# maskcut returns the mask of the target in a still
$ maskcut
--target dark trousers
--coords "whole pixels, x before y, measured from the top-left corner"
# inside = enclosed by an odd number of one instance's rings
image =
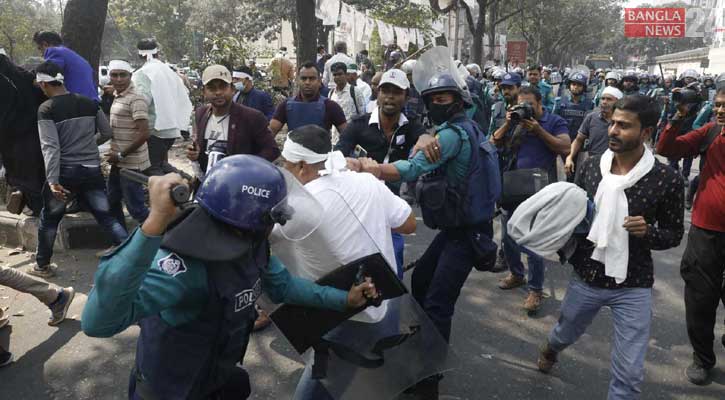
[[[694,353],[694,362],[707,369],[712,368],[716,362],[715,354],[713,350],[714,330],[718,305],[721,301],[725,304],[725,292],[723,288],[723,275],[725,271],[725,232],[715,232],[691,226],[688,237],[688,241],[681,264],[681,275],[685,283],[685,302],[687,331]]]
[[[61,167],[59,182],[65,189],[69,190],[85,209],[89,210],[99,224],[111,234],[114,245],[120,244],[128,235],[126,230],[111,214],[108,199],[105,191],[106,187],[100,167],[86,167],[78,165],[77,166]],[[65,203],[56,199],[52,193],[47,183],[43,189],[43,208],[41,212],[38,234],[38,246],[36,260],[39,266],[49,265],[53,252],[53,246],[56,238],[58,226],[65,213]]]
[[[129,214],[141,225],[148,216],[149,211],[145,203],[145,193],[143,185],[139,183],[131,181],[120,175],[120,168],[112,165],[108,180],[107,186],[108,192],[108,199],[111,213],[125,228],[125,216],[123,210],[123,203],[125,203]]]
[[[460,230],[445,230],[438,233],[421,258],[416,262],[416,266],[412,275],[412,294],[442,335],[445,340],[449,342],[453,314],[460,291],[473,267],[475,254],[467,232]],[[493,234],[490,223],[488,226],[491,230],[489,237]]]
[[[178,172],[179,171],[168,162],[168,152],[172,147],[176,139],[172,138],[169,139],[159,138],[151,134],[147,142],[151,167],[145,171],[149,175],[163,175],[174,172]]]

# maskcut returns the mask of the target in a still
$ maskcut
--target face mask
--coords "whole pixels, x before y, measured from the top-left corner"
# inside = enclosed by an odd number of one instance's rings
[[[444,104],[439,104],[431,103],[428,107],[428,116],[431,121],[436,125],[441,125],[449,119],[452,114],[452,110],[456,103]]]
[[[233,84],[236,90],[241,91],[244,89],[244,85],[245,86],[243,82],[238,82]]]

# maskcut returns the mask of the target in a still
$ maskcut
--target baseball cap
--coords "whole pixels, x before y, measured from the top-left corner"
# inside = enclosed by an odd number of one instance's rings
[[[499,85],[515,86],[519,86],[521,83],[521,78],[519,74],[515,73],[506,73],[503,77],[502,81]]]
[[[347,69],[346,73],[350,74],[351,73],[359,73],[357,64],[352,63],[347,65]]]
[[[397,69],[390,69],[383,74],[379,83],[379,87],[385,84],[391,84],[404,90],[410,89],[410,84],[405,73],[401,70]]]
[[[205,86],[209,82],[215,79],[221,80],[227,83],[232,83],[232,76],[229,70],[225,67],[221,65],[211,65],[204,70],[202,76],[202,82]]]

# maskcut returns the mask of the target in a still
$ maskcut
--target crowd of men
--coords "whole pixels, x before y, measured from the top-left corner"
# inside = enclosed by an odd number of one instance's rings
[[[290,273],[268,244],[275,226],[290,229],[301,218],[294,184],[321,203],[329,235],[344,235],[355,222],[341,220],[348,206],[399,279],[412,267],[411,293],[442,339],[449,343],[457,299],[472,269],[509,273],[498,283],[502,291],[527,286],[523,309],[534,315],[542,306],[547,260],[552,255],[574,267],[558,321],[542,344],[536,366],[545,374],[552,369],[560,353],[581,337],[603,306],[612,309],[614,330],[609,399],[635,399],[640,395],[652,316],[654,269],[652,251],[678,247],[685,230],[684,210],[692,208],[692,222],[680,273],[685,282],[686,323],[694,358],[684,373],[693,384],[706,384],[716,363],[713,349],[717,307],[725,298],[725,208],[725,74],[711,78],[690,70],[657,78],[636,71],[564,70],[536,65],[509,70],[472,64],[433,74],[423,88],[413,86],[416,62],[397,49],[386,50],[386,63],[377,71],[365,52],[351,58],[344,42],[335,43],[332,56],[319,47],[317,59],[292,64],[283,47],[270,64],[273,91],[285,97],[275,105],[274,94],[255,88],[258,73],[249,66],[207,65],[201,76],[205,101],[193,111],[186,80],[160,59],[160,45],[151,38],[138,42],[138,60],[110,60],[107,87],[97,86],[89,62],[64,45],[57,32],[38,32],[33,39],[46,61],[29,72],[0,54],[0,153],[12,192],[7,207],[39,215],[37,262],[26,272],[0,266],[0,284],[35,295],[51,309],[50,326],[63,322],[75,291],[45,282],[60,268],[51,262],[58,225],[75,201],[92,215],[111,237],[114,246],[103,255],[83,314],[82,327],[87,336],[109,337],[136,323],[142,327],[129,387],[130,399],[245,399],[252,389],[246,372],[240,366],[251,331],[269,324],[268,316],[254,304],[263,289],[273,301],[346,312],[364,310],[334,330],[334,338],[344,341],[362,328],[378,333],[397,323],[394,305],[362,310],[382,294],[369,277],[341,290],[312,283],[332,270],[301,277]],[[404,237],[417,229],[411,202],[417,202],[425,225],[439,232],[421,257],[404,266]],[[296,390],[295,399],[332,399],[309,364]],[[191,118],[193,129],[185,152],[194,174],[183,173],[169,162],[169,151],[187,129]],[[437,399],[441,373],[424,377],[407,391],[421,399]],[[170,191],[179,186],[191,186],[196,199],[179,213]],[[329,251],[352,261],[363,238],[352,236]],[[693,158],[700,156],[700,174],[689,181]],[[493,220],[500,214],[500,240],[494,240]],[[0,366],[12,363],[12,353],[2,350]],[[133,174],[150,176],[147,190]],[[124,208],[139,227],[130,231]],[[101,155],[98,146],[110,140],[109,150]],[[339,192],[340,200],[330,200],[325,191]],[[274,138],[286,131],[282,149]],[[657,160],[656,154],[669,158],[668,165]]]

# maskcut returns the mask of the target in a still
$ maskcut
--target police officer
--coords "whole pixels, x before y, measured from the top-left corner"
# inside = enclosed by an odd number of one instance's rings
[[[245,399],[250,393],[248,374],[236,364],[243,358],[255,317],[254,304],[263,289],[273,301],[302,304],[341,311],[365,305],[365,296],[375,297],[377,293],[369,281],[352,288],[349,293],[292,277],[276,257],[269,255],[268,236],[275,223],[294,224],[295,218],[290,207],[286,207],[286,198],[290,193],[283,174],[277,167],[261,158],[249,155],[234,155],[219,161],[209,172],[196,197],[198,204],[186,209],[176,218],[177,209],[169,194],[173,187],[185,184],[177,174],[150,178],[149,185],[151,208],[149,216],[127,241],[102,259],[83,313],[82,328],[87,335],[95,337],[110,337],[137,323],[141,329],[137,346],[136,359],[129,385],[129,399]]]
[[[422,94],[428,110],[429,119],[436,125],[436,139],[430,145],[437,153],[430,162],[422,152],[418,152],[412,159],[398,161],[392,164],[380,164],[368,159],[361,159],[361,170],[372,174],[386,181],[413,181],[426,174],[418,183],[418,197],[425,225],[440,231],[420,259],[416,261],[411,283],[413,295],[425,311],[445,339],[449,340],[455,305],[461,289],[474,264],[484,260],[492,265],[497,248],[492,241],[492,219],[496,200],[500,193],[500,180],[496,150],[484,137],[480,129],[465,115],[463,93],[452,76],[447,73],[433,75]],[[438,377],[434,377],[418,384],[415,391],[426,399],[437,399]],[[431,203],[429,199],[445,197],[443,204]]]
[[[593,108],[593,103],[586,94],[587,88],[587,79],[581,72],[576,72],[571,75],[567,81],[567,87],[569,91],[569,95],[556,98],[553,113],[560,116],[566,120],[568,125],[570,138],[573,142],[579,132],[579,128],[584,118]]]
[[[517,104],[518,102],[517,98],[519,89],[521,86],[521,79],[518,74],[506,73],[498,86],[502,98],[493,105],[491,111],[491,120],[487,136],[489,137],[498,129],[503,126],[506,120],[506,112],[511,106]]]
[[[622,83],[622,91],[625,96],[629,96],[633,95],[640,94],[639,82],[639,78],[636,72],[631,70],[625,72],[621,79]]]
[[[605,74],[604,83],[600,88],[594,98],[594,105],[598,107],[600,103],[600,99],[603,91],[605,87],[612,86],[620,89],[619,84],[620,77],[618,73],[614,71],[611,71]]]

